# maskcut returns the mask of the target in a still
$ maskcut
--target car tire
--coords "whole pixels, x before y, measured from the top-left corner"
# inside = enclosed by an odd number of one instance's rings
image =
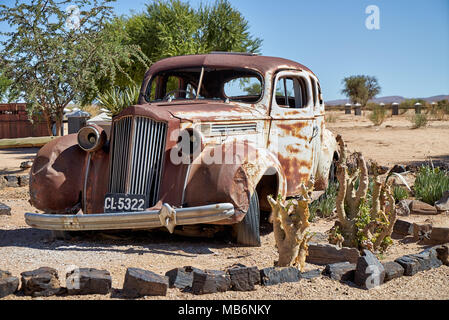
[[[337,165],[337,160],[333,159],[335,160],[332,160],[331,165],[329,171],[329,179],[328,177],[329,184],[338,182],[336,173]]]
[[[258,196],[256,191],[250,198],[250,203],[249,208],[243,220],[235,225],[236,239],[236,243],[244,245],[257,247],[261,246],[260,233],[260,214],[259,201]]]

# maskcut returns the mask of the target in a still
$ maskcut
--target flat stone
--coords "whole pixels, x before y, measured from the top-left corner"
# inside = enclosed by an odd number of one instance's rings
[[[17,176],[12,175],[4,176],[5,180],[6,178],[6,186],[9,187],[19,187],[19,180]]]
[[[420,265],[420,271],[424,271],[440,267],[443,263],[438,259],[438,255],[435,248],[429,248],[417,254],[415,254],[411,255],[411,256],[416,258]]]
[[[370,251],[365,249],[363,252],[363,256],[359,257],[356,268],[354,279],[354,283],[360,287],[364,289],[371,289],[379,286],[384,283],[385,274],[385,270],[383,266],[374,254]]]
[[[255,290],[255,285],[260,284],[261,280],[260,272],[257,267],[247,267],[242,265],[238,265],[227,269],[227,273],[229,274],[231,282],[231,290],[238,291],[251,291]]]
[[[409,222],[403,220],[397,219],[394,226],[393,231],[395,233],[404,236],[413,235],[413,224]]]
[[[404,269],[404,276],[412,276],[418,272],[427,270],[441,266],[442,262],[438,259],[438,255],[436,249],[430,248],[418,254],[405,255],[395,260],[395,262],[399,263]]]
[[[177,287],[175,288],[183,289],[192,287],[193,279],[193,272],[196,271],[201,271],[201,270],[190,266],[186,266],[182,268],[177,268],[170,270],[165,273],[165,276],[167,276],[169,280],[169,287],[172,288]]]
[[[136,298],[146,296],[165,296],[169,285],[168,281],[168,277],[159,275],[153,272],[146,270],[135,268],[128,268],[125,277],[123,288],[123,295],[129,298]]]
[[[194,271],[193,274],[192,292],[197,295],[202,294],[206,294],[220,292],[225,292],[231,288],[231,280],[229,275],[222,271],[212,270],[207,270],[203,271]]]
[[[432,224],[419,224],[413,223],[413,235],[414,239],[418,241],[422,241],[426,239],[430,239],[433,227]]]
[[[445,191],[441,199],[436,202],[435,203],[435,208],[439,211],[449,211],[449,191]]]
[[[417,259],[408,255],[395,259],[397,260],[393,261],[401,265],[404,269],[404,275],[407,276],[412,276],[416,274],[416,273],[420,271],[420,264],[417,260]]]
[[[20,175],[22,176],[18,176],[19,182],[19,186],[21,187],[28,186],[29,184],[29,175]]]
[[[404,199],[404,200],[399,201],[397,205],[396,204],[396,209],[397,215],[402,216],[409,216],[410,214],[410,207],[411,200]]]
[[[437,209],[433,206],[418,200],[413,200],[410,204],[410,210],[411,214],[431,215],[435,215],[439,213],[438,212]]]
[[[399,263],[392,261],[384,263],[383,262],[383,266],[385,270],[385,277],[384,282],[390,281],[393,279],[401,277],[404,275],[404,269]]]
[[[295,267],[268,267],[270,268],[265,268],[260,271],[261,280],[261,284],[265,286],[269,286],[289,282],[298,282],[301,278],[301,272]]]
[[[0,215],[11,215],[11,208],[8,206],[2,203],[0,203]]]
[[[0,270],[0,298],[2,298],[15,293],[18,290],[19,286],[19,278],[12,276],[8,271],[4,271]]]
[[[321,275],[322,271],[319,269],[315,269],[306,272],[302,272],[300,275],[301,279],[305,279],[309,280],[315,278],[321,277]]]
[[[431,231],[430,236],[429,238],[424,238],[422,242],[423,244],[430,245],[435,245],[444,244],[449,242],[449,228],[445,227],[432,227]]]
[[[449,266],[449,243],[442,245],[435,247],[434,247],[437,253],[437,257],[444,265]]]
[[[406,171],[414,172],[418,172],[420,167],[416,165],[407,165],[406,167]]]
[[[60,285],[58,274],[56,270],[52,268],[47,267],[43,267],[38,269],[31,271],[21,273],[21,279],[22,285],[21,290],[24,294],[28,296],[39,297],[46,297],[58,294],[62,292]]]
[[[340,262],[338,263],[330,264],[326,266],[322,274],[329,277],[334,280],[345,282],[345,281],[349,281],[353,282],[354,280],[355,272],[356,268],[356,264],[347,262]]]
[[[111,290],[112,284],[112,279],[110,273],[106,270],[99,270],[92,268],[80,268],[66,274],[66,284],[68,291],[69,296],[70,295],[108,294]]]
[[[308,255],[306,258],[306,262],[313,264],[322,265],[326,265],[340,262],[344,262],[357,263],[358,259],[360,255],[359,251],[355,248],[350,248],[346,247],[340,248],[338,246],[330,244],[321,244],[310,242],[308,245]]]

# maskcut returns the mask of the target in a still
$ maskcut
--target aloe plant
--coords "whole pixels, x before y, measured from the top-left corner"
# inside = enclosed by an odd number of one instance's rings
[[[419,170],[416,178],[414,187],[415,193],[416,198],[422,201],[432,205],[442,197],[445,191],[449,190],[449,172],[438,168],[434,168],[431,166],[422,166]]]
[[[129,106],[137,104],[139,96],[140,90],[140,86],[135,85],[130,87],[123,89],[116,87],[110,89],[98,95],[97,100],[99,106],[108,110],[110,115],[113,116],[118,114],[124,109]]]

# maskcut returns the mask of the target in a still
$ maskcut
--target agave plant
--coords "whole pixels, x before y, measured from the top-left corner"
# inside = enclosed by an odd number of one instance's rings
[[[129,106],[137,104],[140,90],[140,88],[137,84],[123,89],[116,87],[112,88],[102,93],[97,96],[97,101],[99,106],[108,110],[109,110],[109,115],[113,116],[118,114],[125,108]]]

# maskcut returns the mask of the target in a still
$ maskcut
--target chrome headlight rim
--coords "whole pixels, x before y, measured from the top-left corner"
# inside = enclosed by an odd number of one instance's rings
[[[106,141],[106,134],[104,130],[95,125],[87,125],[79,130],[77,137],[77,142],[81,149],[89,153],[97,151],[102,148]],[[93,138],[95,141],[90,140]]]

